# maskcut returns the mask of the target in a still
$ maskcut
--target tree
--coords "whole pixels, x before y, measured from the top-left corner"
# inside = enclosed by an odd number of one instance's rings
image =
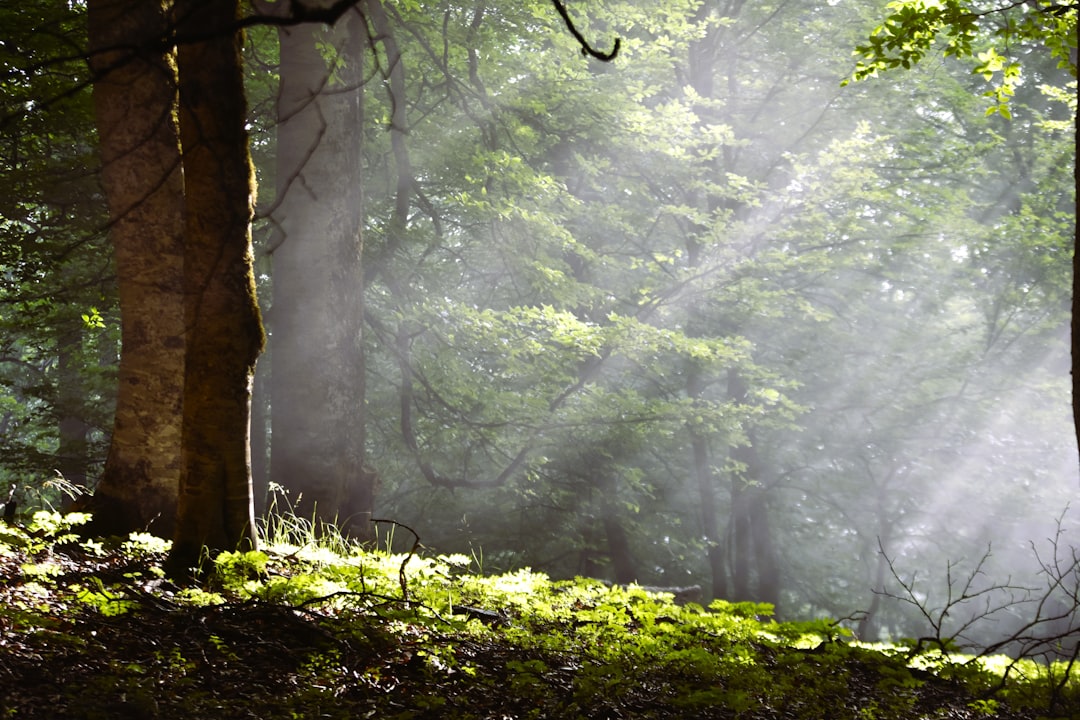
[[[250,468],[250,403],[255,364],[265,342],[255,292],[250,228],[256,192],[246,127],[246,100],[241,63],[241,37],[235,30],[240,3],[191,1],[177,4],[180,136],[183,152],[185,219],[184,256],[184,318],[186,331],[183,404],[182,469],[170,563],[177,571],[194,566],[204,549],[219,550],[256,545]]]
[[[183,413],[185,329],[184,318],[184,182],[176,117],[176,73],[173,58],[161,44],[171,23],[161,6],[125,0],[94,0],[87,5],[90,43],[89,58],[94,77],[94,103],[102,165],[101,182],[108,204],[121,312],[122,348],[115,420],[106,467],[94,496],[95,531],[108,534],[148,529],[171,536],[182,463],[180,452]]]
[[[1011,100],[1023,81],[1022,67],[1030,68],[1034,63],[1019,57],[1027,47],[1045,48],[1060,68],[1072,74],[1071,93],[1057,96],[1070,104],[1074,128],[1076,121],[1077,36],[1077,4],[1068,0],[1039,0],[1033,3],[1011,3],[986,9],[966,0],[948,0],[932,3],[921,0],[903,0],[889,5],[892,11],[856,51],[861,56],[852,78],[858,80],[876,76],[879,71],[900,67],[907,69],[923,59],[940,37],[945,36],[944,55],[962,58],[977,58],[980,64],[973,70],[989,81],[999,78],[997,85],[983,94],[993,101],[986,114],[999,113],[1006,118],[1012,118]],[[1074,424],[1078,448],[1080,452],[1080,253],[1075,252],[1080,243],[1075,241],[1073,257],[1072,393]],[[1080,195],[1080,167],[1074,156],[1074,190]],[[994,43],[980,52],[984,35],[995,37]],[[1004,46],[1004,55],[997,50],[997,42]]]
[[[364,118],[362,105],[363,69],[369,31],[363,15],[354,10],[332,30],[309,24],[278,28],[280,51],[276,170],[278,193],[272,214],[274,232],[269,241],[273,264],[272,355],[272,412],[271,479],[294,493],[293,511],[320,524],[335,525],[356,538],[370,537],[374,487],[363,467],[365,415],[362,342],[363,292],[361,220],[363,180],[359,160]],[[332,56],[325,56],[323,47],[336,48]]]
[[[103,184],[110,207],[124,330],[117,421],[107,473],[95,496],[97,530],[120,533],[145,527],[161,516],[158,532],[176,522],[171,563],[179,572],[196,564],[202,548],[229,549],[254,540],[247,435],[251,375],[262,338],[253,286],[249,230],[254,192],[247,142],[235,4],[179,4],[176,26],[160,7],[107,0],[89,4],[91,60],[95,73],[95,104],[103,157]],[[180,48],[175,61],[166,41],[176,31]]]

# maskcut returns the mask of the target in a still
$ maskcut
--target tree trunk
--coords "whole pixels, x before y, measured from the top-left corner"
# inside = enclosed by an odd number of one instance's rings
[[[768,518],[767,497],[769,483],[765,475],[765,469],[754,445],[755,433],[751,428],[747,433],[747,444],[732,448],[730,455],[738,467],[732,473],[732,488],[731,519],[733,530],[733,582],[735,599],[770,603],[779,611],[780,579],[779,564]],[[745,402],[748,390],[747,383],[737,370],[733,369],[728,372],[728,396],[740,403]]]
[[[58,333],[57,346],[57,403],[58,433],[57,470],[66,481],[80,488],[86,488],[89,474],[88,438],[90,428],[85,419],[85,388],[79,373],[83,335],[81,327],[68,320]]]
[[[270,410],[269,405],[270,381],[269,377],[272,373],[271,358],[265,354],[259,361],[253,382],[251,420],[251,467],[254,510],[257,518],[267,514],[269,498],[269,436]],[[264,315],[264,323],[270,333],[269,323]]]
[[[101,182],[110,212],[109,232],[114,251],[121,316],[122,355],[119,364],[117,408],[105,469],[91,505],[95,517],[90,531],[102,535],[125,535],[130,531],[148,529],[163,536],[171,536],[181,465],[180,453],[184,339],[183,298],[183,179],[180,169],[180,150],[174,113],[176,87],[173,60],[160,44],[168,23],[160,4],[128,0],[88,0],[88,17],[94,106],[102,163]]]
[[[747,511],[746,482],[741,472],[733,471],[731,479],[730,529],[731,535],[730,550],[732,554],[732,599],[736,601],[750,601],[754,599],[751,582],[751,559],[750,518]]]
[[[727,571],[724,556],[724,544],[721,538],[717,514],[715,488],[715,478],[711,465],[708,438],[692,427],[688,429],[691,442],[693,471],[699,501],[702,536],[706,544],[706,554],[711,577],[711,598],[728,598]],[[701,399],[704,389],[701,370],[688,362],[687,371],[687,396],[693,399]]]
[[[876,557],[874,575],[871,586],[871,601],[865,613],[860,617],[855,634],[855,639],[866,642],[872,642],[877,640],[879,634],[878,617],[881,601],[885,588],[886,572],[888,568],[888,559],[883,552],[878,552]]]
[[[767,499],[768,493],[759,475],[758,483],[752,488],[748,505],[757,583],[755,596],[755,600],[772,604],[776,613],[780,613],[780,601],[781,579],[777,554],[768,513]],[[756,453],[751,446],[750,450]]]
[[[374,492],[373,474],[364,470],[364,364],[362,347],[363,281],[361,265],[361,190],[360,141],[362,121],[362,62],[366,48],[367,29],[360,14],[350,13],[345,27],[330,31],[309,24],[279,30],[281,60],[278,105],[278,200],[274,214],[276,233],[273,239],[272,412],[271,478],[293,492],[295,512],[361,539],[373,539],[371,520]],[[319,47],[327,39],[342,50],[341,63],[331,71]]]
[[[255,187],[246,130],[246,106],[240,54],[240,36],[232,28],[238,15],[238,2],[186,0],[176,6],[179,37],[200,38],[179,44],[180,124],[185,181],[186,223],[184,288],[187,337],[183,423],[183,463],[173,548],[169,561],[172,572],[184,572],[197,563],[204,547],[212,551],[256,546],[250,473],[249,424],[251,387],[255,363],[264,341],[255,293],[250,230]]]
[[[713,470],[709,438],[694,428],[689,428],[697,493],[700,503],[703,536],[707,544],[706,553],[712,581],[712,598],[742,598],[746,571],[736,564],[732,566],[729,579],[728,553],[733,551],[737,562],[740,556],[738,550],[742,535],[737,524],[726,540],[721,537],[716,504],[716,474]],[[723,26],[713,24],[702,37],[689,43],[687,59],[687,72],[690,85],[702,98],[713,98],[715,94],[715,79],[719,54],[723,49]],[[710,229],[707,224],[691,224],[686,242],[687,262],[690,267],[697,267],[702,261],[702,254]],[[708,384],[717,380],[706,377],[706,372],[692,360],[687,363],[687,396],[695,400],[703,400]],[[688,312],[687,335],[713,336],[717,331],[716,321],[694,305]],[[707,0],[698,6],[694,21],[705,24],[711,15],[735,16],[742,2],[737,0],[728,8],[723,10],[715,0]],[[713,214],[721,207],[723,200],[697,191],[691,193],[692,202],[704,212]],[[719,156],[709,162],[717,176],[722,175],[725,169]],[[702,123],[718,122],[709,109],[701,108]],[[731,497],[732,508],[737,503],[734,488]]]
[[[603,530],[614,576],[613,581],[618,584],[630,584],[637,580],[636,564],[633,557],[628,536],[620,520],[619,505],[617,501],[617,480],[608,469],[603,469],[599,477],[594,478],[600,493],[599,505]]]
[[[1077,440],[1077,448],[1080,453],[1080,225],[1074,232],[1073,283],[1073,291],[1071,311],[1071,351],[1072,401],[1074,428]],[[1080,214],[1080,158],[1074,157],[1074,182],[1077,211]],[[1076,131],[1080,138],[1080,126]]]

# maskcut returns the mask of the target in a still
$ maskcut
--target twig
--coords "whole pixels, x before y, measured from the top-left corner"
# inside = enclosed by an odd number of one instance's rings
[[[605,62],[612,61],[617,55],[620,49],[621,43],[621,39],[616,37],[611,51],[606,53],[594,49],[588,42],[574,24],[564,4],[561,0],[552,0],[555,7],[562,18],[567,28],[579,43],[581,47],[583,55],[588,55]]]

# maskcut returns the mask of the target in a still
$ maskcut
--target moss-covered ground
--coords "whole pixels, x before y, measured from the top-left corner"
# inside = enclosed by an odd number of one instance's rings
[[[1080,718],[1080,671],[1067,676],[1064,666],[912,653],[903,646],[869,648],[848,641],[828,623],[775,623],[766,606],[750,604],[675,605],[668,596],[633,587],[610,587],[589,579],[557,583],[528,570],[493,577],[471,572],[469,558],[371,551],[343,544],[277,542],[256,553],[223,553],[206,569],[203,583],[180,588],[163,577],[166,542],[137,534],[123,541],[80,541],[59,516],[42,512],[25,525],[0,526],[0,718],[57,719],[400,718],[724,718],[786,720],[1029,718]]]

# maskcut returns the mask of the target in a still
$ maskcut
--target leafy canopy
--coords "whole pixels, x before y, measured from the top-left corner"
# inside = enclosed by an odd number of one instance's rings
[[[860,58],[851,79],[861,80],[878,75],[879,71],[901,67],[907,70],[923,59],[936,43],[944,42],[944,57],[975,58],[980,62],[973,70],[989,82],[998,77],[997,84],[984,94],[995,102],[986,114],[998,113],[1010,118],[1009,102],[1022,78],[1019,49],[1029,45],[1043,45],[1058,62],[1058,67],[1069,71],[1076,78],[1077,22],[1077,4],[1068,0],[1043,0],[988,5],[967,0],[896,0],[888,4],[889,15],[854,52]]]

